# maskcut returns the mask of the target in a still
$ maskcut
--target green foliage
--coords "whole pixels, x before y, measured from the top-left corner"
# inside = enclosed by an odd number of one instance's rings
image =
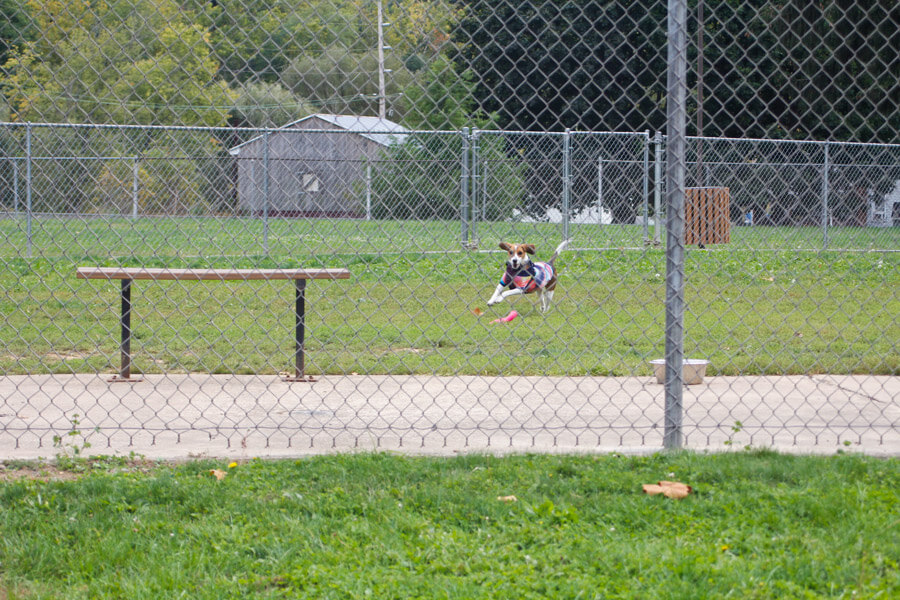
[[[53,444],[57,451],[55,459],[56,466],[61,469],[70,471],[83,470],[87,460],[83,452],[92,446],[79,427],[80,423],[80,416],[76,413],[71,416],[70,423],[70,429],[62,436],[56,435],[53,439]]]
[[[237,96],[231,122],[242,127],[266,127],[270,128],[281,127],[317,111],[313,106],[299,97],[294,95],[280,84],[260,82],[247,84],[241,88]]]
[[[459,129],[465,126],[472,125],[484,128],[488,125],[487,120],[473,121],[473,101],[472,96],[475,86],[474,78],[471,72],[457,73],[451,61],[445,57],[438,56],[411,80],[404,90],[403,100],[404,122],[411,129]]]
[[[896,597],[900,592],[900,537],[886,534],[895,529],[900,467],[897,460],[848,455],[826,457],[792,456],[756,451],[706,455],[677,453],[642,456],[470,456],[431,458],[365,454],[323,456],[292,461],[195,461],[177,465],[116,465],[69,480],[23,477],[0,482],[0,519],[5,533],[0,548],[0,590],[9,597],[142,598],[434,598],[575,598],[580,596],[614,598],[669,598]],[[641,484],[672,478],[692,485],[695,491],[682,501],[643,495]],[[516,501],[497,500],[514,494]]]
[[[109,122],[150,124],[223,125],[234,98],[225,83],[217,80],[218,64],[212,55],[208,31],[190,22],[190,14],[180,12],[175,0],[117,0],[94,10],[85,2],[59,3],[32,3],[35,21],[44,35],[14,55],[5,65],[4,87],[16,121]]]
[[[900,129],[900,115],[896,109],[896,54],[890,39],[897,37],[900,23],[887,2],[854,3],[837,0],[774,3],[767,0],[704,0],[702,132],[697,132],[699,62],[696,43],[689,44],[687,61],[688,115],[689,133],[696,135],[758,138],[827,139],[895,143]],[[479,109],[496,114],[501,128],[556,131],[566,128],[615,131],[665,130],[667,3],[663,0],[624,3],[584,0],[562,3],[534,0],[500,3],[489,0],[464,0],[459,3],[465,12],[452,36],[461,50],[456,59],[461,71],[472,70],[480,84],[474,94]],[[697,1],[689,9],[688,40],[697,40]]]
[[[292,60],[282,73],[282,81],[293,93],[307,99],[310,103],[321,107],[321,112],[340,114],[378,114],[378,58],[374,49],[352,54],[344,46],[329,46],[319,55],[302,55]],[[394,108],[396,98],[409,76],[399,59],[390,55],[385,61],[385,68],[394,71],[386,78],[385,89],[389,107]]]
[[[35,32],[25,9],[20,0],[0,0],[0,66],[4,63],[11,51],[21,46],[33,38]]]
[[[429,135],[408,135],[404,144],[389,148],[385,153],[386,160],[373,162],[371,199],[373,217],[380,219],[409,219],[426,220],[459,219],[463,210],[458,189],[461,174],[462,136],[455,134]],[[468,214],[473,215],[476,211],[490,219],[505,219],[511,216],[513,207],[519,204],[525,192],[524,173],[528,167],[507,154],[504,139],[497,137],[481,137],[480,142],[479,157],[483,163],[493,165],[483,204],[478,207],[467,207]]]

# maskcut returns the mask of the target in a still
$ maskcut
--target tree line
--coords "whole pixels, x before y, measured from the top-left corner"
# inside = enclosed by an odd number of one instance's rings
[[[314,112],[376,114],[379,100],[376,1],[370,0],[113,0],[0,0],[0,81],[6,105],[2,117],[15,120],[153,124],[277,126]],[[545,131],[565,130],[653,131],[665,128],[667,0],[620,1],[598,0],[384,0],[385,95],[391,118],[413,129],[449,129],[465,125]],[[900,4],[892,0],[690,0],[689,5],[689,133],[710,136],[786,138],[897,142],[900,130]]]

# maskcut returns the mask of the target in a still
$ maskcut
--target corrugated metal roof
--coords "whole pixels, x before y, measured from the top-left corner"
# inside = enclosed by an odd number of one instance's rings
[[[316,117],[329,122],[341,128],[358,133],[363,136],[385,146],[401,143],[406,135],[397,135],[407,132],[406,128],[395,122],[377,117],[367,116],[320,114],[313,114],[294,123],[298,123],[306,119]]]
[[[356,133],[381,145],[386,146],[403,143],[406,137],[407,129],[398,123],[385,119],[370,116],[340,115],[317,113],[292,122],[283,126],[278,130],[286,130],[294,128],[300,123],[315,118],[325,121],[342,129]],[[240,148],[263,137],[257,136],[232,148],[228,151],[233,155],[239,154]]]

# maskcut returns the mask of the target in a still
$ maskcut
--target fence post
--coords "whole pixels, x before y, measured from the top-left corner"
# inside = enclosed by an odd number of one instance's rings
[[[604,161],[602,155],[598,157],[597,198],[597,203],[598,217],[600,225],[603,225],[603,163]]]
[[[468,212],[469,180],[470,176],[469,167],[470,150],[469,145],[469,128],[465,126],[462,130],[461,183],[460,215],[461,221],[461,242],[463,246],[467,246],[469,241],[468,220]]]
[[[32,258],[32,166],[32,125],[30,121],[26,125],[26,258]]]
[[[269,186],[270,175],[269,168],[269,130],[267,129],[264,134],[264,159],[263,163],[264,169],[264,185],[263,193],[264,197],[263,216],[264,239],[263,241],[265,255],[269,255],[268,230],[268,216],[270,191]]]
[[[662,135],[658,130],[654,137],[654,213],[655,217],[654,234],[654,240],[656,244],[661,244],[661,232],[662,224],[661,217],[662,169]]]
[[[19,214],[19,185],[18,187],[19,170],[16,156],[11,158],[12,168],[14,207],[14,213],[17,218]]]
[[[470,169],[471,181],[469,203],[469,217],[470,243],[478,243],[477,229],[478,215],[479,179],[479,171],[478,167],[479,159],[479,130],[473,130],[471,139],[470,150],[471,165]]]
[[[829,184],[829,171],[830,167],[829,144],[826,140],[824,147],[824,158],[822,182],[822,216],[823,238],[823,250],[827,249],[829,241],[828,236],[828,225],[829,195],[830,191]]]
[[[565,241],[569,239],[569,217],[571,189],[571,132],[569,128],[566,128],[563,143],[563,184],[562,207],[562,237]]]
[[[663,444],[666,449],[682,448],[683,382],[684,250],[685,156],[686,92],[686,0],[668,0],[668,63],[667,86],[667,151],[666,178],[667,213],[665,367],[665,388],[664,433]]]
[[[489,169],[489,162],[485,160],[486,161],[482,161],[481,188],[481,207],[480,212],[482,222],[487,222],[488,187]]]
[[[372,182],[371,165],[367,163],[366,168],[366,220],[370,221],[372,217],[371,207],[372,193]]]
[[[643,179],[642,183],[643,203],[643,237],[645,246],[649,241],[649,131],[645,129],[643,140]]]
[[[138,161],[139,157],[135,156],[133,159],[133,170],[132,193],[132,219],[136,220],[138,216],[139,176],[139,168]]]

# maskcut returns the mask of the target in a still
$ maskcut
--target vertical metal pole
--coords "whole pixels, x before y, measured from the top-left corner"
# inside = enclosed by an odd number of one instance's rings
[[[469,127],[464,127],[462,131],[461,184],[460,214],[461,222],[461,241],[463,246],[467,246],[469,241],[468,220],[469,181],[470,177],[469,166],[470,151],[469,144]]]
[[[643,234],[644,244],[648,243],[650,238],[649,233],[649,141],[649,131],[645,130],[643,142],[643,179],[642,183],[643,209]]]
[[[19,170],[17,160],[14,156],[11,160],[12,164],[13,176],[13,183],[14,205],[14,213],[17,217],[19,213],[19,188],[18,184],[19,174]]]
[[[662,228],[661,211],[662,175],[662,137],[661,132],[657,131],[654,138],[654,212],[655,216],[654,235],[654,239],[657,244],[661,244],[661,232]]]
[[[133,171],[132,194],[132,219],[136,220],[138,216],[138,201],[139,179],[139,171],[138,158],[136,155],[133,159]]]
[[[32,156],[32,125],[29,121],[26,126],[26,258],[32,258]]]
[[[829,180],[830,161],[829,148],[829,143],[825,141],[824,148],[824,159],[822,181],[822,217],[823,239],[823,250],[827,249],[829,242],[828,220],[829,212],[829,195],[830,191]]]
[[[264,254],[269,255],[269,246],[268,237],[269,231],[268,216],[270,196],[270,176],[269,153],[269,131],[266,130],[264,136],[264,188],[263,192],[264,196],[263,219],[264,231]]]
[[[488,161],[483,161],[482,165],[481,186],[481,208],[480,212],[482,221],[487,221],[488,193],[488,180],[489,172],[488,168],[489,164]]]
[[[124,380],[130,379],[131,373],[131,348],[130,344],[131,340],[131,291],[132,279],[121,279],[121,365],[119,377]]]
[[[563,183],[562,206],[562,236],[564,240],[569,240],[569,220],[571,188],[571,132],[569,128],[566,128],[563,143]]]
[[[697,112],[696,137],[697,135],[697,186],[703,186],[701,175],[701,171],[703,164],[703,152],[704,148],[703,131],[703,117],[704,89],[703,85],[704,71],[704,31],[705,25],[704,8],[704,4],[703,0],[698,0],[697,13]]]
[[[372,180],[371,165],[367,164],[366,169],[366,220],[370,221],[372,217],[371,205],[372,195]]]
[[[666,287],[665,372],[665,421],[663,445],[668,449],[682,448],[683,387],[684,279],[684,233],[686,84],[686,0],[668,0],[667,144],[666,185],[667,209]]]
[[[381,0],[377,1],[377,41],[378,47],[377,51],[378,63],[378,110],[379,118],[383,120],[386,119],[386,93],[385,82],[384,35],[383,10]]]
[[[602,156],[598,158],[598,172],[597,195],[597,200],[598,218],[602,226],[603,222],[603,159]]]
[[[304,347],[305,339],[305,293],[306,279],[295,279],[296,292],[295,313],[295,338],[296,342],[295,351],[295,376],[297,380],[304,380],[305,376],[305,351]]]
[[[478,167],[479,159],[479,134],[478,130],[473,130],[470,147],[471,157],[471,165],[470,169],[472,182],[470,190],[471,194],[470,199],[470,239],[473,244],[478,242],[477,234],[479,179],[479,171]]]

